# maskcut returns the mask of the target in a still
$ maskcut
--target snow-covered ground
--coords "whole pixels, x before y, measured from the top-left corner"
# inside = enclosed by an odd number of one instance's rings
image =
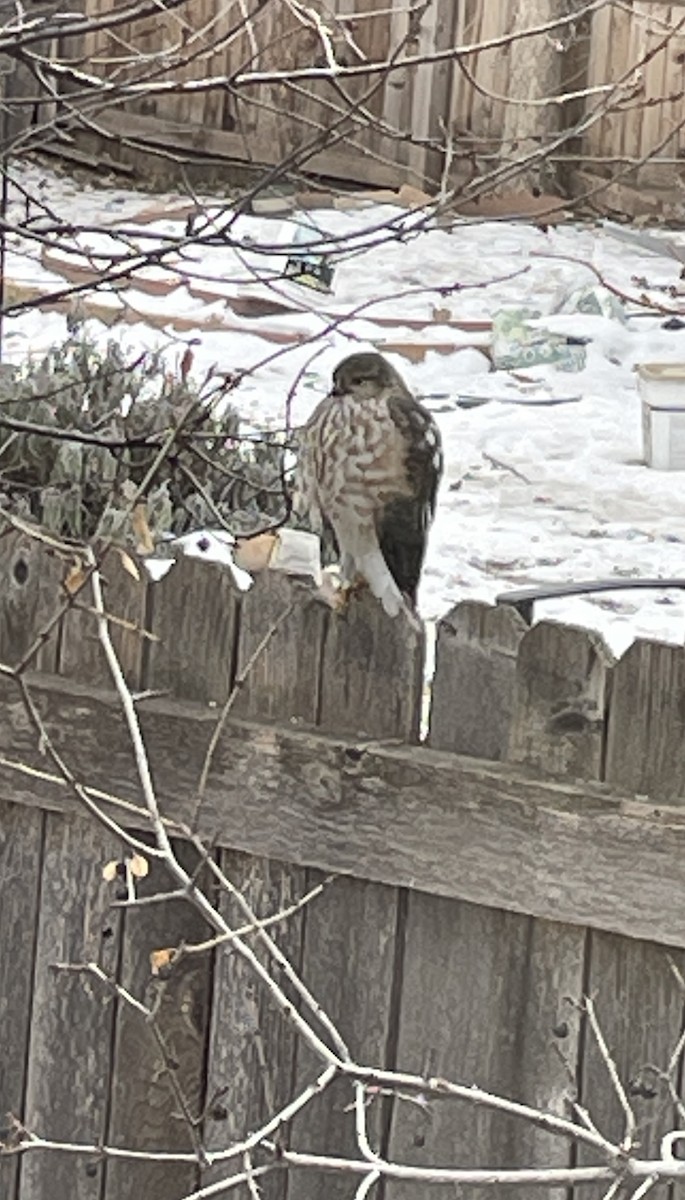
[[[558,312],[574,289],[597,282],[583,262],[593,264],[611,284],[636,297],[645,289],[633,279],[648,279],[652,296],[675,311],[685,311],[685,302],[661,290],[667,284],[678,290],[681,264],[667,254],[650,253],[598,228],[562,226],[545,231],[521,224],[464,224],[450,233],[437,229],[410,236],[416,215],[385,205],[349,211],[321,210],[311,216],[331,238],[352,237],[349,254],[337,261],[332,295],[326,297],[275,277],[283,267],[283,256],[254,253],[254,247],[276,247],[292,241],[293,225],[287,218],[239,217],[231,230],[244,249],[197,245],[144,272],[153,291],[133,285],[122,292],[98,293],[98,304],[127,312],[115,332],[131,350],[161,345],[177,361],[187,341],[194,340],[195,367],[200,375],[213,364],[221,371],[256,368],[232,397],[247,422],[256,427],[283,427],[286,398],[299,371],[303,371],[292,398],[292,421],[300,424],[327,389],[333,365],[350,350],[403,343],[429,347],[422,361],[388,355],[438,418],[444,441],[446,467],[420,595],[420,609],[427,618],[437,618],[461,598],[491,599],[505,589],[547,582],[614,576],[685,576],[685,472],[659,472],[644,466],[640,405],[633,366],[640,361],[685,361],[685,331],[663,330],[664,315],[617,317]],[[183,232],[182,200],[84,186],[27,166],[19,177],[26,189],[39,192],[53,211],[95,231],[72,241],[73,256],[55,250],[49,271],[37,243],[14,239],[8,261],[9,299],[36,285],[49,292],[65,285],[56,263],[83,263],[82,253],[106,256],[123,251],[117,228],[139,229],[142,248]],[[590,339],[585,369],[566,373],[549,366],[524,369],[545,386],[532,395],[505,372],[494,372],[479,348],[490,336],[455,330],[444,319],[487,319],[504,306],[533,306],[543,314],[545,327]],[[632,592],[548,601],[535,614],[596,628],[619,653],[638,635],[681,642],[685,633],[685,600],[679,592]],[[15,361],[65,336],[65,317],[57,313],[35,311],[5,319],[5,356]],[[230,304],[244,297],[262,297],[298,310],[254,318],[238,314]],[[391,219],[408,237],[379,244],[378,228]],[[25,201],[12,189],[10,216],[19,221],[25,211]],[[463,396],[493,396],[477,408],[457,405]],[[106,340],[113,329],[94,321],[88,327]],[[331,321],[362,306],[364,311],[331,327]],[[297,335],[311,339],[298,343],[264,340]],[[551,406],[534,402],[551,395],[564,402]],[[453,346],[449,354],[429,349],[432,344]],[[685,245],[685,233],[668,236]],[[579,263],[544,256],[567,255]]]

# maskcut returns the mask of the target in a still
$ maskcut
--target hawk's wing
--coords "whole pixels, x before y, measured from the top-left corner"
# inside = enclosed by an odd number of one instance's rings
[[[405,444],[405,471],[411,494],[397,497],[386,504],[378,524],[378,532],[381,551],[391,573],[401,592],[414,603],[426,550],[428,533],[434,513],[443,463],[440,433],[432,415],[407,392],[397,392],[388,397],[387,404],[389,413]]]
[[[292,505],[292,511],[299,528],[302,524],[310,532],[319,533],[321,544],[321,555],[323,566],[339,560],[339,549],[333,528],[322,506],[319,487],[323,467],[322,458],[322,428],[329,414],[333,401],[328,395],[318,405],[298,434],[297,441],[297,464],[295,472]]]

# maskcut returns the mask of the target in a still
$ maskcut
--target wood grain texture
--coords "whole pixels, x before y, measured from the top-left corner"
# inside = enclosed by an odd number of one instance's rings
[[[669,1098],[667,1082],[656,1073],[665,1071],[682,1028],[685,997],[671,969],[672,961],[683,971],[685,954],[649,942],[622,938],[606,933],[592,932],[586,985],[588,994],[594,998],[601,1027],[636,1116],[641,1153],[656,1156],[662,1134],[681,1123]],[[643,641],[633,643],[614,669],[604,778],[619,788],[629,782],[633,790],[662,795],[673,804],[682,805],[685,760],[683,754],[685,687],[685,653],[682,648]],[[623,1115],[594,1036],[588,1026],[580,1077],[582,1100],[605,1135],[619,1140],[623,1135]],[[682,1061],[674,1064],[670,1079],[678,1088],[682,1074]],[[658,1200],[666,1200],[670,1188],[666,1184],[654,1190]],[[590,1189],[589,1200],[599,1200],[603,1192],[599,1186]],[[631,889],[632,880],[628,872],[625,887]],[[586,1151],[579,1160],[589,1161]]]
[[[398,889],[359,879],[338,879],[311,907],[305,918],[302,958],[303,979],[343,1036],[358,1060],[392,1067],[393,980],[400,967],[401,948],[397,940],[398,919],[405,902]],[[403,616],[391,620],[368,592],[352,600],[344,616],[333,612],[329,619],[323,653],[319,725],[350,730],[367,737],[413,741],[418,735],[423,674],[423,634]],[[292,1143],[306,1149],[350,1156],[355,1153],[354,1118],[348,1107],[354,1095],[348,1085],[335,1083],[293,1122]],[[344,1200],[349,1192],[349,1180],[307,1174],[289,1179],[288,1200],[317,1200],[323,1186],[330,1200]],[[320,1064],[301,1040],[297,1045],[296,1088],[305,1087],[320,1072]],[[377,1145],[384,1133],[385,1105],[377,1104],[370,1115],[369,1130]]]
[[[423,677],[424,632],[412,625],[403,613],[390,619],[375,599],[366,592],[360,597],[353,597],[345,613],[330,616],[322,658],[321,702],[318,723],[321,728],[362,737],[415,740],[418,734]]]
[[[222,565],[209,562],[199,564],[192,558],[181,556],[167,574],[150,588],[152,608],[149,627],[158,640],[150,645],[146,687],[168,690],[171,694],[189,699],[221,704],[227,699],[233,682],[239,597],[230,570]]]
[[[550,622],[539,622],[524,637],[518,650],[514,711],[507,756],[509,761],[523,763],[546,774],[579,779],[597,779],[602,771],[605,721],[609,694],[609,672],[613,659],[599,635],[591,631]]]
[[[251,853],[463,899],[554,920],[583,924],[675,945],[685,945],[685,888],[680,867],[685,846],[685,817],[680,810],[628,796],[594,783],[542,779],[525,770],[415,747],[374,746],[301,730],[230,721],[217,751],[198,825],[204,836]],[[140,803],[128,736],[113,696],[43,676],[33,691],[51,729],[60,728],[76,774],[102,787],[112,786],[129,802]],[[164,812],[180,822],[192,818],[198,761],[202,761],[215,717],[203,707],[156,699],[140,705],[142,723]],[[68,791],[0,765],[0,795],[41,807],[73,807]],[[15,757],[46,770],[13,692],[0,681],[0,726]],[[106,761],[98,748],[107,744]]]
[[[0,1121],[5,1124],[5,1114],[11,1113],[20,1120],[24,1118],[24,1100],[35,959],[35,936],[38,917],[44,816],[38,810],[31,812],[22,806],[0,802]],[[19,1169],[18,1158],[0,1158],[0,1194],[12,1199]]]
[[[228,945],[216,951],[214,970],[214,995],[209,1045],[205,1139],[208,1148],[218,1151],[254,1131],[293,1097],[296,1044],[295,1031],[246,961]],[[307,889],[306,870],[275,861],[224,850],[220,857],[222,869],[244,895],[258,917],[263,918],[283,910],[304,895]],[[304,910],[268,930],[297,972],[301,969]],[[287,1186],[285,1174],[279,1173],[259,1183],[264,1200],[282,1200]],[[219,908],[234,929],[245,925],[245,916],[230,898],[222,895]],[[213,1182],[245,1168],[241,1158],[205,1172],[203,1183]],[[293,1002],[297,999],[281,968],[271,961],[272,975]],[[271,960],[257,938],[252,934],[246,939],[263,963]]]
[[[682,971],[685,961],[683,951],[667,950],[662,946],[592,931],[590,943],[590,965],[586,990],[594,999],[597,1017],[614,1063],[626,1090],[636,1118],[640,1156],[658,1157],[660,1140],[666,1132],[679,1127],[679,1119],[669,1098],[666,1081],[657,1074],[666,1069],[681,1032],[683,1021],[683,994],[669,963],[674,960]],[[605,1136],[619,1143],[625,1132],[624,1115],[592,1032],[587,1027],[581,1078],[581,1101]],[[597,1200],[604,1194],[600,1184],[583,1190],[591,1200]],[[663,1200],[669,1195],[669,1184],[662,1184],[654,1188],[654,1197]],[[596,1160],[585,1148],[578,1153],[581,1166]],[[677,1086],[683,1064],[679,1063],[673,1068],[672,1079]]]
[[[396,1065],[389,1057],[392,1022],[392,985],[397,953],[398,889],[350,878],[338,878],[306,912],[302,966],[303,979],[343,1037],[356,1061],[384,1066]],[[293,1123],[291,1145],[299,1150],[353,1157],[357,1154],[354,1132],[353,1089],[348,1082],[335,1081],[323,1095],[317,1097]],[[350,1180],[344,1177],[307,1172],[290,1176],[288,1200],[317,1200],[323,1193],[332,1200],[346,1200],[350,1193]],[[300,1041],[297,1050],[296,1091],[313,1081],[321,1070],[321,1061]],[[369,1131],[373,1145],[380,1146],[383,1129],[383,1105],[377,1101],[369,1115]]]
[[[403,1070],[432,1073],[553,1111],[564,1111],[569,1079],[560,1056],[574,1038],[573,1019],[563,997],[575,994],[582,967],[582,943],[574,929],[473,905],[419,894],[411,894],[397,1058]],[[461,1102],[455,1105],[434,1104],[424,1110],[406,1103],[396,1103],[390,1153],[396,1161],[477,1168],[553,1165],[568,1159],[568,1145],[513,1119]],[[409,1185],[394,1183],[387,1188],[388,1200],[410,1200],[416,1190]],[[463,1188],[463,1196],[476,1196],[476,1190]]]
[[[630,646],[615,667],[611,715],[608,728],[606,778],[619,787],[627,787],[636,792],[647,792],[658,795],[670,804],[685,805],[685,648],[642,640],[638,640]]]
[[[0,661],[10,666],[18,664],[63,605],[64,597],[61,584],[66,571],[64,564],[49,555],[40,542],[10,530],[0,537]],[[38,644],[30,665],[35,670],[55,671],[58,635],[56,626],[48,638]]]
[[[414,890],[409,895],[398,1057],[403,1069],[405,1056],[413,1060],[412,1070],[428,1070],[566,1116],[575,1071],[580,1021],[567,998],[580,996],[583,976],[585,934],[583,929],[432,896]],[[545,730],[539,740],[539,706],[531,701],[530,688],[520,687],[522,645],[530,639],[522,668],[535,674],[530,655],[538,653],[543,678],[547,672],[549,638],[532,638],[518,615],[469,604],[463,612],[453,611],[447,660],[439,664],[437,673],[455,671],[450,709],[465,715],[454,730],[444,725],[442,735],[449,744],[457,736],[462,752],[474,755],[486,746],[497,758],[506,753],[509,728],[517,730],[516,751],[521,760],[542,768],[550,755],[559,771],[560,759]],[[448,1105],[423,1114],[407,1104],[395,1103],[390,1154],[399,1161],[481,1167],[542,1165],[564,1167],[572,1163],[569,1144],[517,1121],[464,1104],[454,1111]],[[555,701],[561,710],[576,702],[577,678],[573,675],[555,679]],[[412,1186],[393,1183],[387,1189],[388,1200],[411,1200]],[[564,1190],[550,1191],[555,1200],[563,1200]],[[478,1191],[466,1188],[463,1196],[476,1198]]]
[[[514,698],[518,647],[528,627],[515,609],[504,606],[494,606],[475,601],[465,601],[456,606],[437,624],[436,669],[432,687],[429,744],[437,749],[452,751],[494,761],[504,758],[507,751]]]
[[[165,979],[152,975],[150,955],[153,951],[202,941],[212,934],[206,923],[188,902],[177,900],[125,912],[118,980],[129,993],[156,1011],[156,1022],[165,1044],[168,1062],[194,1119],[202,1111],[205,1037],[209,1009],[210,955],[192,955],[182,958]],[[107,1136],[109,1144],[137,1149],[191,1151],[191,1139],[159,1045],[148,1023],[130,1005],[118,1002],[116,1014],[114,1069]],[[106,1164],[105,1200],[117,1200],[125,1194],[146,1196],[146,1200],[179,1200],[198,1183],[195,1166],[112,1160]],[[138,892],[143,897],[173,887],[169,870],[152,860],[150,874],[139,883]],[[175,842],[175,850],[183,866],[192,874],[197,864],[197,854],[187,845]]]
[[[140,688],[144,641],[137,629],[145,630],[147,589],[149,585],[144,565],[140,565],[140,579],[136,582],[124,567],[117,552],[111,549],[105,560],[102,573],[104,606],[107,613],[129,624],[130,628],[111,622],[109,627],[111,639],[128,683],[134,689]],[[67,613],[62,621],[59,672],[67,677],[93,684],[112,686],[111,674],[98,636],[97,621],[95,612],[76,609]],[[81,595],[84,605],[92,605],[93,601],[90,585],[86,585]]]
[[[111,994],[87,974],[56,970],[56,963],[82,964],[93,960],[110,974],[116,969],[117,923],[108,909],[112,888],[102,880],[102,867],[119,852],[117,842],[88,818],[48,814],[46,821],[31,1023],[25,1114],[27,1126],[46,1138],[96,1144],[104,1135],[109,1091],[111,1035],[114,1005]],[[91,1172],[85,1159],[71,1155],[36,1154],[23,1157],[20,1170],[20,1197],[68,1195],[76,1200],[99,1200],[102,1165],[93,1163]]]
[[[281,156],[261,121],[255,137],[251,141],[249,158],[246,152],[245,142],[241,133],[187,124],[166,106],[164,114],[146,116],[128,111],[110,110],[102,114],[101,126],[111,133],[129,138],[144,138],[150,145],[202,154],[220,159],[266,165],[273,163]],[[394,165],[343,146],[332,150],[324,150],[312,155],[306,166],[310,172],[333,178],[341,178],[369,184],[375,187],[398,187],[406,180],[407,168],[398,171]]]
[[[242,716],[315,723],[320,701],[320,662],[328,611],[323,604],[309,598],[306,590],[296,582],[266,572],[256,578],[254,587],[242,598],[238,650],[238,672],[243,671],[265,636],[278,624],[268,643],[249,670],[233,711]]]
[[[292,1097],[297,1046],[294,1032],[253,970],[229,945],[216,950],[213,985],[212,1020],[209,1038],[206,1129],[208,1145],[219,1149],[263,1123]],[[256,649],[271,630],[275,631],[248,671],[235,708],[245,714],[314,725],[319,708],[320,658],[327,612],[320,603],[312,602],[297,582],[267,574],[259,576],[241,604],[237,670],[244,673]],[[264,917],[284,909],[307,891],[307,870],[273,859],[226,850],[220,852],[220,862],[229,879],[242,890],[257,916]],[[308,916],[301,912],[270,931],[295,970],[301,971],[303,926]],[[286,1175],[280,1172],[262,1181],[264,1200],[283,1200],[287,1185]],[[245,915],[225,893],[220,898],[220,908],[233,927],[245,925]],[[240,1159],[205,1172],[204,1182],[212,1182],[244,1168]],[[293,1002],[295,997],[282,970],[271,963],[275,976]],[[257,937],[247,939],[263,963],[269,957]]]

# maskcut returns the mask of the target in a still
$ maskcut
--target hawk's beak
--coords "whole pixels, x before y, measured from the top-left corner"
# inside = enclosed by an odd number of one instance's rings
[[[330,393],[333,398],[340,398],[343,394],[342,390],[338,384],[334,384]]]

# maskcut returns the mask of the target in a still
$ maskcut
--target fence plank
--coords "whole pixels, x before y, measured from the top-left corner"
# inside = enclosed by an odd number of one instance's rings
[[[238,672],[243,671],[264,638],[274,631],[267,644],[254,661],[242,687],[234,711],[240,715],[258,718],[303,721],[309,724],[315,723],[319,705],[321,651],[328,612],[322,603],[310,598],[306,590],[286,577],[267,572],[257,578],[253,587],[242,601],[240,636],[238,650]]]
[[[599,1020],[621,1078],[628,1089],[638,1124],[641,1154],[656,1156],[661,1135],[674,1126],[675,1112],[669,1101],[667,1082],[644,1067],[649,1063],[665,1071],[683,1023],[683,992],[671,970],[670,961],[685,968],[685,954],[648,942],[620,938],[608,933],[592,932],[587,986],[589,994],[595,998]],[[682,648],[638,640],[626,652],[614,668],[612,698],[607,741],[605,778],[609,782],[661,796],[672,803],[682,804],[685,792],[683,741],[685,733],[685,652]],[[582,1100],[605,1135],[619,1141],[623,1133],[623,1116],[596,1042],[588,1029],[581,1076]],[[682,1063],[675,1063],[671,1081],[678,1086]],[[668,1195],[668,1185],[661,1185],[653,1192],[661,1200]],[[602,1195],[600,1188],[592,1188],[589,1200]],[[580,1160],[589,1160],[586,1151]]]
[[[682,870],[685,824],[682,812],[589,782],[545,779],[531,772],[415,746],[375,745],[305,730],[230,720],[219,743],[197,824],[202,837],[245,851],[412,888],[418,883],[429,892],[575,924],[586,924],[677,946],[685,945],[685,883]],[[115,697],[46,677],[31,687],[49,728],[60,727],[76,776],[116,792],[134,805],[139,803],[139,787],[128,736]],[[216,718],[212,712],[165,698],[139,704],[142,727],[154,766],[155,780],[170,818],[186,823],[193,818],[197,772]],[[12,756],[45,773],[46,765],[11,686],[0,679],[0,735]],[[76,804],[68,790],[17,771],[0,760],[0,792],[28,805],[68,809]]]
[[[575,1071],[579,1021],[565,997],[581,995],[585,933],[580,929],[457,902],[448,902],[414,891],[410,892],[398,1056],[403,1069],[433,1072],[565,1115],[571,1077]],[[437,747],[451,746],[456,738],[462,753],[482,752],[485,743],[499,757],[507,750],[503,734],[510,723],[517,734],[514,743],[519,760],[547,769],[547,758],[561,761],[553,743],[538,740],[541,698],[552,686],[544,678],[539,697],[518,681],[554,670],[555,700],[562,711],[577,701],[577,676],[566,677],[557,665],[582,659],[581,647],[561,642],[567,653],[560,656],[558,629],[526,631],[519,618],[472,605],[450,614],[450,631],[440,630],[450,649],[438,667],[440,700],[455,695],[459,713],[474,701],[476,720],[467,714],[457,731],[447,723],[432,730],[431,741]],[[468,1105],[438,1106],[427,1115],[407,1104],[395,1104],[390,1154],[397,1160],[460,1166],[569,1165],[569,1146],[531,1127]],[[388,1200],[409,1200],[413,1188],[395,1183],[388,1189]],[[495,732],[490,739],[483,733],[488,698],[492,706]],[[548,662],[550,642],[557,652]],[[465,665],[465,679],[456,674]],[[479,868],[488,874],[482,856]],[[449,681],[450,667],[457,677]]]
[[[370,738],[397,738],[412,742],[418,735],[423,684],[424,634],[410,623],[402,613],[394,618],[388,617],[378,602],[367,592],[361,597],[352,597],[346,613],[331,615],[323,653],[320,715],[319,724],[323,728]]]
[[[49,554],[40,542],[11,530],[0,537],[0,647],[0,661],[14,667],[33,645],[40,633],[44,631],[52,616],[58,613],[63,602],[61,583],[65,573],[64,565]],[[57,625],[43,643],[39,641],[30,665],[33,670],[55,671],[58,637]]]
[[[609,692],[609,672],[613,659],[600,636],[588,630],[541,621],[527,633],[519,647],[514,717],[512,722],[508,755],[509,761],[541,770],[547,774],[579,779],[600,779],[603,766],[604,731]]]
[[[398,890],[357,879],[340,879],[306,912],[302,966],[304,980],[350,1046],[353,1055],[366,1063],[391,1064],[392,978],[398,964],[397,925],[407,900]],[[413,740],[418,734],[423,674],[423,634],[402,616],[390,620],[374,598],[367,594],[352,600],[345,615],[331,615],[323,654],[320,724],[353,729],[368,737]],[[343,1112],[353,1097],[350,1088],[334,1085],[293,1122],[293,1144],[309,1149],[348,1155],[355,1153],[353,1114]],[[289,1182],[288,1196],[300,1200],[316,1200],[325,1185],[327,1199],[340,1200],[349,1194],[349,1181],[337,1176],[323,1180],[310,1172]],[[302,1041],[297,1048],[296,1089],[305,1086],[322,1068]],[[380,1136],[384,1116],[379,1105],[370,1124],[374,1137]]]
[[[126,911],[123,929],[119,981],[134,997],[155,1008],[157,1026],[165,1042],[173,1075],[193,1117],[199,1117],[202,1108],[205,1037],[209,1008],[209,955],[184,955],[165,978],[152,976],[150,955],[153,951],[202,941],[211,935],[206,923],[189,903],[177,900]],[[192,1149],[191,1139],[158,1044],[148,1022],[129,1005],[119,1001],[116,1017],[115,1051],[108,1138],[111,1145],[151,1151],[155,1149],[186,1152]],[[113,1160],[107,1163],[105,1199],[116,1200],[125,1195],[143,1195],[148,1200],[179,1200],[197,1184],[197,1168],[192,1165]],[[139,896],[152,895],[173,886],[168,870],[152,859],[150,874],[140,883]],[[175,843],[175,851],[187,871],[194,872],[198,855],[187,845]]]
[[[39,810],[27,812],[24,807],[0,801],[0,1024],[2,1048],[0,1055],[0,1122],[4,1127],[6,1114],[12,1114],[20,1120],[24,1118],[24,1098],[34,970],[35,931],[37,927],[44,817]],[[11,1200],[18,1175],[19,1159],[0,1157],[0,1193]]]
[[[292,1028],[247,963],[229,948],[216,950],[207,1093],[208,1108],[208,1144],[216,1149],[258,1127],[291,1097],[295,1074],[296,1039]],[[322,604],[312,601],[297,583],[280,575],[264,573],[242,600],[237,672],[244,671],[265,637],[271,636],[248,670],[235,709],[252,716],[315,724],[319,705],[320,659],[327,612]],[[262,856],[251,857],[232,850],[221,851],[220,864],[261,918],[279,911],[307,892],[306,869]],[[301,968],[304,915],[299,913],[273,931],[274,938],[297,971]],[[265,1200],[283,1200],[287,1185],[285,1175],[278,1173],[260,1183]],[[246,923],[235,902],[223,895],[221,909],[234,926]],[[213,1181],[244,1167],[241,1161],[207,1172],[206,1181]],[[274,976],[295,1001],[280,969],[274,968]],[[266,953],[253,936],[250,940],[262,962]],[[252,801],[249,782],[245,790],[246,810]],[[217,1104],[211,1105],[212,1098],[221,1091]],[[214,1122],[212,1114],[218,1112],[223,1119]]]
[[[256,1129],[293,1097],[294,1072],[296,1047],[293,1027],[249,966],[230,946],[217,949],[214,972],[214,989],[206,1097],[205,1143],[212,1150],[222,1149]],[[263,918],[283,910],[305,895],[307,889],[306,870],[270,860],[228,851],[221,851],[220,866],[235,886],[239,888],[258,917]],[[296,971],[301,969],[303,909],[271,928],[269,932]],[[280,1200],[285,1195],[286,1179],[282,1172],[260,1181],[260,1191],[265,1200]],[[231,899],[223,895],[219,906],[233,929],[245,925],[245,916]],[[213,1182],[244,1168],[242,1158],[206,1172],[203,1183]],[[281,968],[272,964],[272,975],[295,1004],[295,996]],[[264,963],[269,957],[253,934],[246,939]]]
[[[636,941],[593,930],[590,940],[590,963],[586,991],[593,997],[602,1031],[636,1117],[640,1156],[659,1157],[659,1142],[664,1133],[680,1126],[669,1097],[667,1082],[657,1074],[666,1069],[682,1029],[683,993],[671,970],[669,960],[675,961],[682,970],[685,963],[685,954],[646,942]],[[624,1116],[593,1034],[587,1029],[581,1076],[581,1101],[602,1133],[618,1145],[624,1134]],[[578,1194],[595,1200],[604,1195],[605,1187],[592,1185]],[[654,1188],[652,1195],[662,1200],[669,1194],[669,1184],[660,1184]],[[584,1148],[579,1154],[580,1166],[597,1160]],[[678,1086],[681,1063],[676,1063],[671,1074],[672,1083]]]
[[[685,805],[685,648],[638,639],[629,647],[614,669],[614,690],[611,715],[608,729],[606,778],[617,786],[643,793],[653,793],[666,803]]]
[[[504,606],[494,606],[475,601],[466,601],[454,607],[438,624],[435,674],[432,687],[429,744],[437,748],[491,760],[500,760],[506,756],[513,707],[518,646],[528,626],[514,609]]]
[[[355,1060],[370,1065],[392,1065],[391,1042],[394,1018],[392,1006],[392,979],[396,968],[398,907],[404,906],[401,894],[395,889],[357,879],[340,878],[307,910],[302,971],[305,983],[344,1038]],[[317,1097],[293,1123],[291,1145],[299,1150],[351,1157],[357,1155],[353,1111],[349,1110],[354,1094],[350,1085],[338,1080],[322,1095]],[[350,1179],[309,1171],[296,1174],[289,1181],[288,1200],[317,1200],[325,1192],[327,1200],[349,1200]],[[298,1044],[295,1094],[317,1077],[324,1065],[300,1040]],[[384,1118],[380,1102],[369,1113],[369,1128],[372,1144],[380,1144]]]
[[[134,688],[140,687],[143,656],[145,642],[138,630],[145,629],[148,580],[146,570],[141,564],[139,580],[135,580],[125,569],[118,554],[110,551],[105,561],[102,572],[104,605],[107,613],[129,624],[130,628],[111,622],[109,628],[111,639],[128,683]],[[59,672],[69,678],[109,687],[113,686],[111,675],[98,636],[95,612],[78,609],[67,613],[63,619],[59,663]],[[82,593],[83,604],[92,605],[91,587],[87,584]]]
[[[435,1074],[550,1110],[564,1112],[569,1076],[559,1055],[574,1055],[575,1032],[564,996],[577,994],[582,967],[582,937],[569,927],[411,892],[408,922],[398,1059],[402,1070]],[[393,1160],[415,1164],[480,1168],[567,1164],[569,1147],[521,1122],[465,1103],[435,1104],[424,1110],[401,1101],[395,1105],[390,1153]],[[394,1183],[387,1190],[388,1200],[411,1200],[416,1185]],[[460,1187],[460,1196],[475,1197],[480,1191]]]
[[[117,923],[108,910],[111,889],[102,879],[102,866],[118,852],[116,841],[88,817],[47,814],[46,820],[30,1041],[25,1117],[28,1128],[47,1138],[96,1145],[104,1135],[108,1093],[113,999],[91,976],[55,970],[55,963],[98,962],[109,974],[114,972],[117,950]],[[99,1200],[102,1164],[69,1154],[27,1154],[20,1165],[21,1197],[68,1196],[78,1200]]]
[[[150,589],[152,610],[148,626],[157,639],[150,648],[146,683],[148,687],[167,690],[183,698],[221,704],[227,699],[233,681],[238,623],[239,594],[235,588],[230,570],[216,563],[199,561],[181,555],[168,573]]]

